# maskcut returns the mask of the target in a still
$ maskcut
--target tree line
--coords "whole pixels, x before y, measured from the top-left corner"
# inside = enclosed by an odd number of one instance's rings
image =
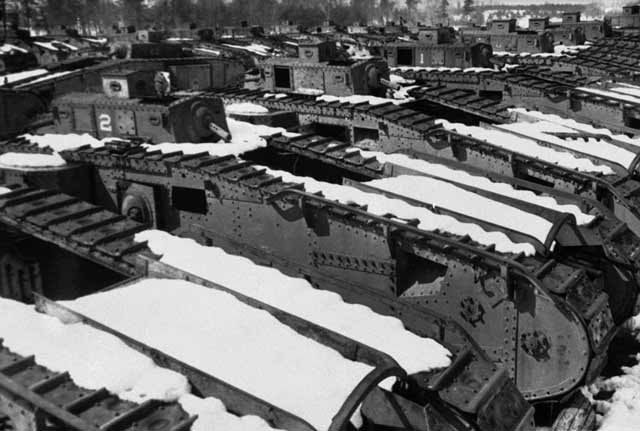
[[[14,16],[19,16],[22,26],[26,22],[32,27],[50,30],[61,26],[78,28],[84,32],[107,32],[117,27],[134,26],[138,29],[152,28],[167,29],[189,26],[203,28],[213,28],[240,24],[243,20],[252,25],[268,26],[289,21],[305,27],[317,26],[326,21],[332,21],[337,25],[345,26],[357,23],[382,23],[390,21],[423,22],[434,24],[446,13],[447,0],[427,0],[427,8],[418,0],[351,0],[347,2],[339,0],[152,0],[7,0],[10,10],[15,12]]]

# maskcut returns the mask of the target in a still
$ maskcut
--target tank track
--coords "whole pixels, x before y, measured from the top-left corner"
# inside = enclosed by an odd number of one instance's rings
[[[376,369],[353,392],[334,419],[334,425],[349,420],[353,411],[362,400],[364,392],[378,386],[378,382],[392,375],[407,381],[411,390],[406,394],[411,397],[417,387],[432,394],[438,391],[443,401],[465,412],[466,420],[479,416],[475,420],[482,421],[490,412],[485,409],[503,409],[503,403],[509,400],[511,410],[517,402],[515,416],[512,411],[507,422],[529,430],[533,412],[509,380],[506,371],[491,364],[470,339],[466,348],[456,354],[453,365],[441,373],[407,376],[390,357],[373,349],[270,306],[160,262],[143,246],[136,256],[128,255],[128,261],[137,260],[137,276],[164,277],[183,279],[229,293],[251,306],[266,310],[283,323],[303,335],[330,346],[349,359],[375,365]],[[61,305],[49,300],[40,294],[34,294],[38,310],[66,321],[79,321],[118,337],[132,348],[152,358],[156,363],[186,376],[191,384],[201,396],[213,396],[220,399],[238,415],[252,414],[260,416],[278,428],[296,431],[313,431],[312,427],[302,420],[268,403],[229,385],[218,379],[112,329],[72,311]],[[95,251],[82,248],[71,238],[67,238],[65,243],[50,237],[43,238],[86,258],[92,258]],[[433,400],[436,410],[443,411],[450,409],[437,400]],[[100,389],[97,402],[109,395]],[[0,351],[0,377],[2,374],[2,351]],[[0,396],[4,382],[0,378]],[[453,419],[435,418],[445,422]],[[490,393],[485,386],[493,388]],[[337,431],[344,428],[331,427]],[[411,313],[410,308],[403,311]],[[486,398],[487,393],[494,394]],[[78,429],[86,429],[73,425]],[[121,285],[126,288],[126,282]]]
[[[477,116],[481,120],[497,123],[509,122],[510,118],[508,108],[518,106],[536,110],[541,110],[605,127],[620,133],[638,133],[638,129],[626,123],[626,116],[639,108],[632,103],[623,103],[618,99],[581,90],[577,88],[588,83],[580,78],[572,78],[570,72],[551,70],[537,66],[520,67],[514,72],[465,72],[458,70],[408,70],[400,73],[404,78],[417,80],[422,86],[408,90],[409,95],[421,101],[446,107]],[[599,116],[599,110],[610,111],[613,107],[619,111],[615,116]],[[483,96],[482,92],[494,93],[500,97]]]
[[[389,135],[366,148],[390,153],[394,152],[407,153],[426,160],[454,166],[460,169],[474,171],[501,182],[514,182],[526,188],[539,192],[544,190],[540,183],[551,189],[584,198],[576,202],[584,211],[590,212],[595,201],[603,203],[621,219],[627,222],[636,235],[640,235],[640,183],[636,178],[634,164],[628,170],[591,156],[587,158],[598,164],[609,164],[617,175],[593,175],[568,169],[501,148],[484,141],[441,128],[435,125],[409,140],[410,132],[394,134],[396,127],[391,127]],[[469,89],[457,90],[442,86],[431,89],[422,87],[414,90],[417,97],[440,102],[461,111],[470,112],[492,122],[507,123],[512,119],[504,103],[474,95],[475,91]],[[278,99],[265,97],[265,92],[240,90],[215,93],[228,103],[239,102],[251,102],[273,109],[293,112],[316,109],[316,121],[331,123],[340,115],[349,115],[336,103],[337,109],[316,102],[314,97],[292,95]],[[315,145],[305,140],[289,140],[296,152],[302,145],[312,149]],[[457,76],[474,85],[480,77],[454,72],[450,76]],[[388,109],[414,116],[410,107],[394,106],[389,104]],[[475,108],[468,101],[480,99],[476,106],[486,103],[485,108]],[[443,146],[451,148],[453,155],[443,154],[440,150]],[[569,152],[581,157],[587,157],[582,153],[563,148],[564,152]],[[341,143],[335,150],[346,150],[345,144]],[[317,152],[325,151],[323,145],[317,144]],[[492,163],[477,163],[476,160],[488,160]],[[589,136],[608,140],[608,136]],[[393,118],[389,118],[389,124],[397,124]],[[353,161],[361,160],[354,152]],[[456,157],[455,154],[464,154],[466,157]],[[363,105],[363,109],[372,107]]]
[[[140,430],[159,431],[188,431],[196,418],[190,416],[175,402],[169,403],[152,400],[139,404],[123,400],[109,393],[106,389],[90,390],[77,386],[66,372],[58,373],[36,364],[34,356],[24,357],[13,352],[3,345],[0,337],[0,410],[8,415],[3,422],[0,418],[0,423],[5,430],[38,429],[45,423],[55,427],[59,426],[84,431],[116,431],[128,429],[133,426]]]
[[[587,49],[577,51],[576,54],[546,57],[522,56],[510,56],[498,57],[497,61],[503,64],[515,61],[517,64],[528,65],[549,66],[553,69],[567,71],[577,75],[592,77],[614,77],[617,81],[628,82],[637,82],[637,75],[640,70],[638,66],[638,47],[640,47],[640,41],[635,35],[626,37],[608,37],[597,40]]]
[[[495,252],[492,246],[481,246],[468,238],[445,233],[426,232],[414,228],[407,224],[367,213],[364,208],[339,204],[305,192],[301,184],[286,183],[233,157],[214,158],[205,154],[184,155],[180,153],[162,154],[137,148],[127,154],[104,147],[99,149],[85,149],[60,153],[69,162],[87,163],[98,169],[111,169],[115,166],[132,173],[150,175],[159,179],[179,172],[213,181],[221,187],[243,190],[263,202],[280,202],[283,206],[291,199],[303,202],[311,208],[322,208],[338,218],[344,218],[368,231],[376,227],[393,232],[408,249],[416,248],[436,254],[438,260],[451,265],[471,265],[477,271],[486,271],[489,275],[501,271],[517,279],[524,278],[550,296],[551,302],[562,301],[573,304],[585,321],[585,331],[589,332],[595,351],[604,353],[615,325],[611,319],[611,313],[600,289],[589,281],[596,274],[587,267],[568,265],[560,261]],[[48,202],[37,198],[50,193],[39,191],[16,192],[0,197],[0,220],[13,226],[19,226],[72,249],[78,245],[95,247],[99,251],[110,244],[100,245],[100,238],[115,239],[126,236],[122,228],[112,229],[104,227],[105,232],[95,235],[89,231],[76,234],[72,229],[70,235],[64,236],[56,226],[57,220],[49,227],[32,226],[32,219],[46,217]],[[523,390],[528,399],[544,398],[568,391],[580,382],[587,369],[588,356],[585,350],[584,366],[573,366],[565,380],[554,388]],[[439,316],[435,320],[438,330],[425,335],[441,340],[449,339],[456,346],[467,337],[453,323]],[[515,369],[513,351],[508,347],[503,353],[494,352],[514,375]],[[399,306],[401,302],[393,301],[389,304],[407,323],[407,316],[415,316],[415,312]],[[330,256],[319,249],[312,259],[320,266],[330,264]],[[129,244],[124,241],[118,245],[120,256],[129,251]],[[593,359],[588,376],[597,371],[600,360]],[[127,220],[126,225],[134,232],[142,227]],[[360,293],[362,298],[373,295],[371,291]],[[34,195],[35,205],[26,203]],[[257,254],[253,258],[264,259],[265,255]],[[88,244],[84,237],[96,238]],[[15,205],[21,209],[10,213]],[[509,323],[515,331],[515,321]],[[575,365],[578,358],[573,356],[572,360]],[[336,280],[330,283],[345,284]],[[375,301],[374,308],[381,304]],[[323,273],[316,273],[322,279]]]
[[[91,260],[108,267],[125,275],[135,275],[139,272],[131,256],[146,248],[145,243],[136,243],[133,239],[135,234],[146,229],[145,225],[68,195],[51,190],[46,190],[23,187],[3,195],[0,204],[0,221],[42,240],[54,243],[73,252],[81,249],[84,256]]]

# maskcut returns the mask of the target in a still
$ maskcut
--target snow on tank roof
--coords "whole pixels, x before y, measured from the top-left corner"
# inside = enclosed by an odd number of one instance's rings
[[[535,247],[529,243],[515,243],[502,232],[487,232],[479,226],[472,223],[464,223],[450,216],[437,214],[423,207],[417,207],[399,199],[392,199],[380,194],[365,192],[354,187],[339,185],[317,181],[311,178],[295,176],[285,171],[267,170],[272,175],[282,177],[285,182],[303,183],[307,192],[312,193],[322,192],[327,199],[333,200],[343,203],[354,202],[361,205],[367,205],[369,212],[377,215],[394,214],[399,220],[415,219],[419,220],[418,228],[427,231],[443,231],[462,236],[468,235],[475,241],[484,245],[495,245],[496,251],[504,253],[523,253],[527,255],[535,255]]]
[[[434,340],[421,337],[406,330],[402,322],[394,317],[381,315],[362,305],[344,302],[338,293],[317,289],[304,279],[290,277],[271,267],[257,265],[245,257],[229,254],[217,247],[204,246],[191,239],[177,237],[163,231],[149,230],[136,235],[136,241],[147,241],[151,251],[162,256],[160,261],[224,286],[239,293],[265,303],[376,349],[393,357],[409,374],[447,367],[450,363],[449,352]]]
[[[68,372],[72,380],[79,386],[92,390],[103,388],[123,399],[138,403],[151,399],[166,401],[178,401],[189,414],[199,416],[192,427],[192,431],[210,431],[221,425],[228,431],[268,431],[272,430],[266,422],[255,416],[238,417],[228,412],[220,401],[214,398],[202,399],[189,393],[190,389],[187,378],[169,369],[159,367],[149,358],[131,348],[115,336],[81,323],[63,324],[59,319],[37,312],[32,306],[0,297],[0,336],[3,340],[3,344],[14,352],[24,356],[34,355],[37,363],[55,372]]]
[[[458,184],[470,186],[522,201],[527,202],[556,211],[569,213],[575,216],[578,224],[582,225],[590,223],[596,217],[583,213],[577,205],[569,204],[559,204],[554,198],[539,195],[527,190],[516,189],[511,184],[494,182],[483,176],[478,176],[440,164],[433,163],[420,159],[412,158],[405,154],[395,153],[390,154],[361,150],[363,157],[375,157],[379,162],[394,164],[403,167]]]
[[[251,307],[228,293],[179,280],[144,279],[120,288],[94,294],[69,302],[70,308],[228,383],[306,420],[320,431],[329,429],[331,422],[351,393],[373,368],[363,363],[348,360],[332,349],[300,334],[282,323],[266,311]]]
[[[596,165],[589,159],[577,157],[570,153],[557,150],[543,146],[530,139],[521,138],[509,133],[496,130],[491,130],[475,126],[469,126],[459,123],[451,123],[445,120],[436,120],[436,124],[440,124],[446,129],[452,131],[485,141],[491,144],[505,149],[567,168],[585,172],[590,172],[606,174],[614,174],[613,170],[609,167],[604,165]]]
[[[497,128],[510,132],[514,132],[523,134],[533,139],[546,142],[552,145],[583,153],[607,161],[618,164],[625,168],[629,168],[637,154],[628,150],[607,142],[593,138],[582,140],[565,139],[545,133],[540,130],[538,123],[523,122],[515,123],[496,125]]]

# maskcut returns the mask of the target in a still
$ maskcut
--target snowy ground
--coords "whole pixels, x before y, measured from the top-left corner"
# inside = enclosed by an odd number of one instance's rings
[[[24,356],[34,355],[36,362],[56,372],[68,371],[74,382],[84,388],[95,390],[105,388],[120,398],[140,403],[150,399],[179,402],[188,413],[199,416],[192,431],[209,431],[221,425],[226,429],[237,431],[267,431],[271,429],[262,419],[250,416],[240,418],[228,413],[220,401],[213,398],[202,399],[190,394],[189,383],[185,377],[168,369],[159,367],[149,358],[133,350],[117,338],[80,323],[63,324],[58,319],[35,312],[32,306],[0,297],[0,335],[9,349]]]
[[[90,295],[67,303],[69,307],[135,339],[151,346],[306,420],[320,430],[327,430],[333,418],[358,384],[373,368],[366,364],[346,359],[336,351],[296,332],[265,311],[246,305],[228,293],[180,280],[145,279],[120,288]]]
[[[623,367],[621,375],[605,378],[601,378],[584,390],[585,394],[590,398],[598,413],[599,431],[638,431],[640,422],[640,352],[636,356],[636,366]],[[640,314],[630,320],[631,328],[636,338],[640,338]],[[601,391],[613,391],[611,398],[606,400],[598,400],[593,397]]]

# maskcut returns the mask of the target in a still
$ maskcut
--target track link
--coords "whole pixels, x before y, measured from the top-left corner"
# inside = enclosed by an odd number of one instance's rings
[[[85,431],[120,431],[132,429],[155,431],[188,431],[196,418],[188,415],[176,402],[170,403],[152,400],[139,404],[123,400],[111,394],[105,389],[91,390],[80,387],[74,383],[67,372],[57,373],[37,364],[33,356],[22,356],[8,349],[0,340],[0,410],[8,415],[4,422],[4,427],[11,426],[17,429],[45,430],[45,426],[59,426]]]

